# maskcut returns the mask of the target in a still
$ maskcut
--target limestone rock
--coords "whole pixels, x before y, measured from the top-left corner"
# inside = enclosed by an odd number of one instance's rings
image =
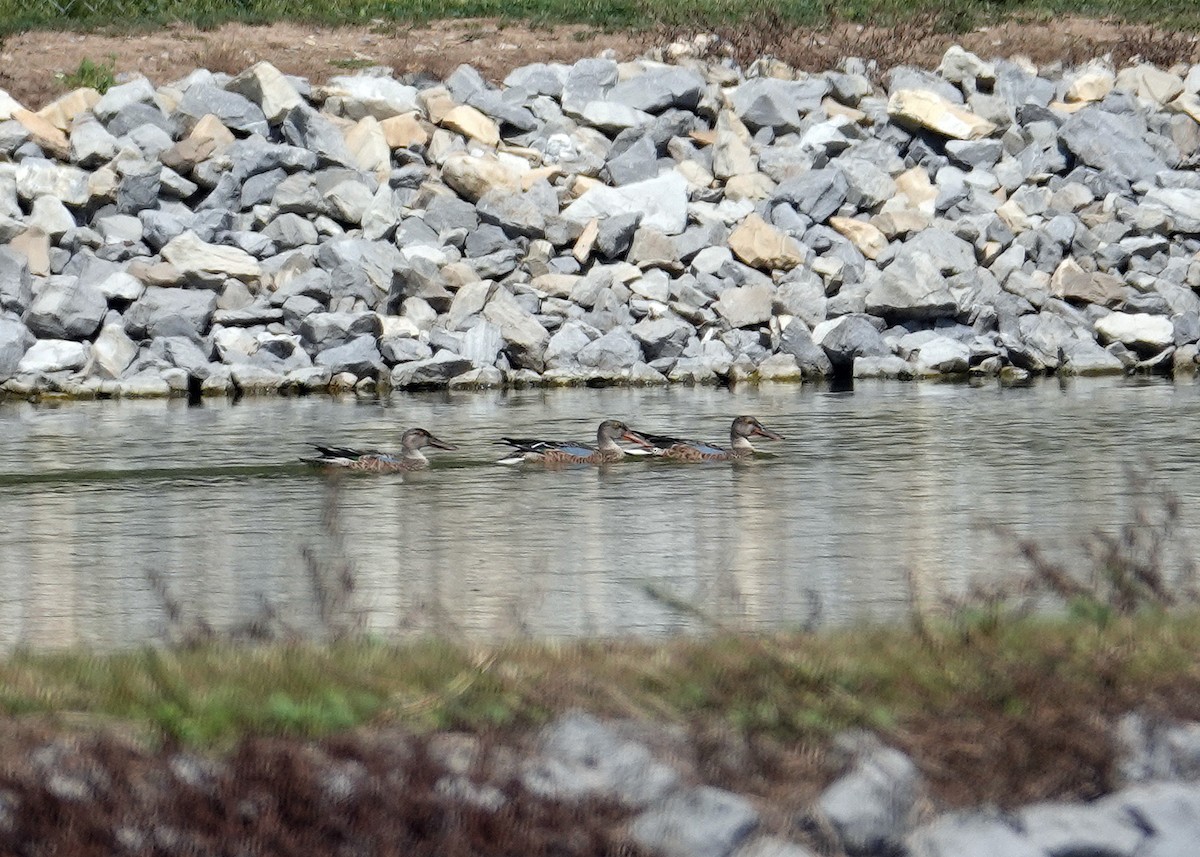
[[[959,105],[954,104],[934,92],[925,90],[901,89],[892,93],[888,103],[888,115],[900,121],[914,125],[954,139],[971,140],[989,136],[996,130],[996,126]]]

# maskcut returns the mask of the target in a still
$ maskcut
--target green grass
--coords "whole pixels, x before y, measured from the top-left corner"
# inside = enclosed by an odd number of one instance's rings
[[[1174,29],[1200,28],[1200,6],[1190,0],[923,0],[851,0],[836,4],[822,0],[758,0],[748,3],[731,0],[618,0],[574,2],[563,0],[348,0],[334,4],[303,0],[93,0],[69,3],[63,14],[52,0],[0,0],[0,33],[35,28],[111,28],[118,20],[121,28],[153,26],[179,20],[210,28],[229,21],[264,23],[285,19],[332,25],[369,24],[375,21],[423,22],[438,19],[485,18],[542,23],[584,24],[609,28],[645,28],[664,23],[697,29],[713,26],[753,22],[767,15],[790,25],[816,26],[835,20],[891,25],[914,20],[931,21],[940,28],[959,31],[1011,17],[1048,21],[1063,15],[1111,18],[1133,22],[1154,23]]]
[[[76,71],[63,76],[62,83],[66,88],[71,89],[86,87],[94,89],[102,94],[116,84],[115,71],[115,58],[110,58],[108,62],[95,62],[89,58],[83,58]]]
[[[636,716],[694,725],[698,722],[783,741],[819,740],[847,727],[860,726],[888,732],[918,731],[940,719],[1032,716],[1066,704],[1117,714],[1161,697],[1183,706],[1200,705],[1200,614],[1149,612],[1132,617],[1035,619],[983,615],[921,628],[769,636],[732,636],[654,643],[523,644],[474,649],[435,640],[395,646],[363,641],[331,645],[209,646],[175,651],[151,649],[101,656],[79,653],[17,654],[0,663],[0,712],[13,717],[41,717],[78,724],[120,724],[148,737],[199,746],[226,746],[246,735],[324,736],[363,726],[397,726],[418,731],[449,728],[476,731],[533,726],[560,711],[579,706],[605,715]]]

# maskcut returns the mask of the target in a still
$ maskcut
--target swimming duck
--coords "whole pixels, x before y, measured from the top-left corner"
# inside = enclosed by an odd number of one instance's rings
[[[534,462],[548,464],[599,464],[620,461],[626,454],[626,450],[617,444],[617,440],[624,440],[648,447],[649,443],[641,434],[632,430],[623,422],[616,420],[606,420],[600,424],[597,433],[597,442],[595,446],[578,442],[503,437],[500,441],[514,447],[513,451],[497,463],[512,464],[524,462]]]
[[[660,435],[641,433],[651,446],[645,450],[635,450],[635,454],[650,455],[680,461],[724,461],[743,460],[753,456],[756,451],[749,439],[755,435],[774,440],[781,440],[782,436],[768,429],[755,417],[743,414],[733,420],[730,433],[730,447],[726,448],[705,442]]]
[[[313,465],[379,473],[407,472],[428,468],[429,462],[420,449],[427,446],[448,450],[456,450],[456,446],[442,441],[423,428],[412,428],[404,432],[401,438],[401,451],[398,455],[378,451],[314,445],[320,454],[318,457],[304,460]]]

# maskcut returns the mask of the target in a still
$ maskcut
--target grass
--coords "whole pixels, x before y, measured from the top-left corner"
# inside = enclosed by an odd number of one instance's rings
[[[102,94],[116,84],[115,69],[115,57],[110,57],[107,62],[97,62],[85,57],[74,72],[63,75],[61,82],[65,88],[70,89],[85,87],[94,89]]]
[[[583,24],[607,28],[640,29],[664,24],[682,26],[692,31],[728,25],[745,25],[749,33],[763,20],[774,20],[785,26],[819,26],[835,21],[890,26],[913,20],[930,21],[943,30],[962,32],[977,26],[1011,18],[1049,21],[1064,14],[1155,24],[1176,30],[1200,28],[1200,8],[1188,0],[939,0],[855,0],[836,5],[826,0],[758,0],[748,3],[731,0],[613,0],[576,3],[559,0],[414,0],[402,3],[391,0],[354,0],[333,4],[302,0],[90,0],[86,3],[57,0],[0,0],[0,33],[35,28],[108,28],[117,19],[123,28],[159,25],[176,20],[212,28],[226,22],[266,23],[284,19],[331,25],[359,25],[390,21],[414,23],[443,19],[488,18],[544,24]]]

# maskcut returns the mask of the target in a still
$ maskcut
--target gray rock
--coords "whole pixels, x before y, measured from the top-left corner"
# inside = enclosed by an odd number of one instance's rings
[[[0,246],[0,309],[23,314],[33,300],[32,281],[27,261],[25,257],[9,248]]]
[[[35,373],[49,373],[79,370],[86,365],[90,349],[90,344],[83,342],[55,339],[38,339],[25,352],[16,365],[16,374]]]
[[[690,338],[695,335],[695,329],[681,318],[673,315],[668,315],[658,318],[647,318],[638,322],[630,328],[630,332],[639,342],[648,361],[676,358],[681,355]]]
[[[891,351],[873,322],[863,315],[851,314],[820,323],[812,331],[813,341],[825,351],[835,371],[846,370],[852,367],[855,359],[861,357],[882,357],[891,356]]]
[[[829,84],[826,80],[816,77],[798,81],[788,81],[776,78],[760,77],[751,79],[735,87],[730,94],[730,100],[735,112],[741,120],[753,129],[769,127],[778,133],[801,130],[801,116],[819,108],[821,100],[829,91]]]
[[[543,364],[543,354],[549,339],[549,333],[533,315],[519,304],[514,296],[507,289],[497,288],[483,309],[483,314],[486,319],[499,327],[507,345],[506,351],[515,367],[541,371]]]
[[[538,238],[544,235],[546,224],[545,217],[540,207],[528,194],[511,193],[501,189],[492,189],[483,194],[476,205],[480,220],[484,223],[498,226],[510,237]]]
[[[683,231],[687,221],[687,182],[680,174],[670,171],[655,178],[619,187],[597,186],[587,191],[563,210],[562,216],[568,220],[583,224],[590,219],[628,213],[639,213],[642,217],[641,224],[658,230],[667,235],[674,235]]]
[[[821,379],[833,375],[833,363],[823,348],[815,343],[810,329],[800,318],[793,318],[784,330],[780,338],[779,352],[792,355],[804,378],[813,379]]]
[[[625,185],[653,178],[658,174],[659,168],[656,146],[648,136],[643,135],[634,143],[619,154],[609,159],[605,165],[611,183],[618,186]]]
[[[83,340],[91,338],[99,328],[107,311],[107,303],[103,294],[95,287],[84,283],[74,276],[51,276],[41,288],[25,316],[24,322],[38,338]]]
[[[485,320],[480,320],[467,331],[463,337],[458,353],[480,368],[494,365],[498,355],[506,344],[499,326]]]
[[[243,134],[258,134],[266,136],[270,129],[262,109],[243,95],[208,85],[195,85],[188,87],[176,109],[177,113],[187,119],[189,124],[193,124],[207,114],[215,115],[226,127]]]
[[[1098,107],[1086,107],[1072,115],[1059,130],[1059,137],[1063,145],[1082,162],[1099,170],[1112,173],[1129,181],[1150,180],[1157,174],[1176,165],[1166,161],[1144,138],[1145,128],[1134,118],[1108,112]]]
[[[36,339],[33,333],[21,322],[15,319],[0,316],[0,380],[6,379],[14,375],[23,356]]]
[[[87,374],[93,376],[114,380],[120,378],[138,354],[138,346],[127,334],[123,326],[117,322],[104,325],[92,345]]]
[[[1061,371],[1068,374],[1086,376],[1124,373],[1124,364],[1110,352],[1091,339],[1071,339],[1062,345],[1062,364]]]
[[[281,122],[280,129],[285,139],[290,144],[316,154],[320,163],[350,165],[354,162],[340,130],[327,118],[306,104],[300,104],[288,111]]]
[[[835,213],[846,202],[849,186],[845,174],[840,169],[827,168],[812,170],[783,182],[775,190],[772,197],[773,202],[786,202],[799,212],[817,223],[822,223]]]
[[[932,319],[956,315],[958,308],[958,302],[939,270],[935,260],[923,253],[915,253],[907,258],[897,260],[885,270],[875,286],[867,293],[865,308],[868,313],[893,320]]]
[[[1018,814],[1018,820],[1025,837],[1036,846],[1052,857],[1082,853],[1115,857],[1132,857],[1147,836],[1128,814],[1111,811],[1109,806],[1102,804],[1085,805],[1057,803],[1041,803],[1025,807]]]
[[[705,79],[696,71],[681,67],[672,66],[660,68],[654,68],[616,84],[607,94],[607,100],[642,111],[658,113],[672,107],[690,111],[695,110],[706,87]]]
[[[945,815],[913,832],[906,841],[907,853],[913,857],[1047,857],[1046,852],[1024,837],[1007,822],[988,815],[966,812]]]
[[[642,360],[642,352],[639,343],[629,331],[623,328],[617,328],[601,336],[582,348],[576,356],[576,361],[579,365],[607,372],[614,372],[632,367],[636,363]]]
[[[770,320],[773,312],[774,290],[770,285],[755,284],[725,290],[714,304],[714,308],[732,327],[739,328],[764,324]]]
[[[379,316],[372,312],[318,312],[305,317],[300,326],[299,332],[303,341],[318,352],[346,344],[365,335],[377,339],[382,331],[382,326]]]
[[[582,59],[573,64],[568,72],[562,87],[561,101],[564,112],[577,115],[590,103],[603,99],[608,91],[618,82],[618,69],[615,61],[604,59]]]
[[[566,320],[550,338],[544,354],[545,364],[548,369],[573,368],[579,365],[576,359],[579,352],[600,335],[599,331],[577,320]]]
[[[641,212],[631,212],[606,217],[599,221],[596,243],[596,248],[602,259],[613,260],[625,255],[629,248],[642,218]]]
[[[162,336],[184,336],[198,338],[207,330],[216,307],[217,295],[212,291],[157,287],[148,287],[142,296],[130,306],[123,316],[125,330],[134,340]]]
[[[445,386],[450,380],[475,368],[471,361],[446,351],[440,351],[431,358],[397,365],[392,371],[391,380],[392,386],[398,389],[408,389]]]
[[[326,367],[335,375],[344,372],[349,372],[360,378],[375,377],[384,369],[382,357],[378,348],[375,335],[369,333],[358,336],[343,344],[330,347],[320,351],[314,359],[315,365]]]
[[[642,847],[669,857],[726,857],[753,833],[759,824],[758,814],[747,800],[735,794],[708,786],[700,786],[677,792],[667,797],[635,818],[630,829],[632,839]]]
[[[540,744],[540,755],[526,763],[521,775],[522,782],[532,793],[557,800],[581,800],[595,797],[615,800],[627,807],[641,808],[663,798],[677,786],[678,776],[674,769],[656,760],[644,744],[622,736],[612,727],[585,713],[574,712],[561,717],[544,729]]]
[[[835,831],[844,847],[852,853],[871,853],[897,847],[911,824],[920,790],[919,776],[915,765],[903,752],[889,748],[879,747],[860,756],[849,771],[826,789],[817,801],[818,810]]]

